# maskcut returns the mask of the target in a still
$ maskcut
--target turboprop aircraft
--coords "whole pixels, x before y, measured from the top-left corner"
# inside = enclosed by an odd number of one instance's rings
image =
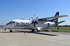
[[[4,26],[4,29],[9,29],[11,33],[12,31],[13,33],[12,29],[31,29],[32,31],[30,32],[35,32],[36,29],[38,33],[41,29],[48,29],[48,31],[51,31],[50,27],[51,28],[53,26],[55,26],[63,22],[64,22],[66,21],[62,21],[58,22],[58,18],[63,17],[67,17],[69,15],[63,15],[59,16],[59,12],[56,12],[55,16],[53,17],[42,18],[38,19],[38,17],[30,20],[23,20],[19,19],[17,20],[13,20],[8,23]]]

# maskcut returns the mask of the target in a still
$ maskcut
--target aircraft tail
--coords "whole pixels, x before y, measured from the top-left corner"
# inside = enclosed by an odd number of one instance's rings
[[[56,18],[52,20],[56,23],[58,23],[58,18]],[[59,12],[56,12],[55,16],[53,17],[58,17],[59,16]]]
[[[56,12],[55,16],[53,17],[57,17],[55,18],[50,20],[47,20],[53,22],[58,23],[58,18],[57,18],[59,16],[59,12]]]

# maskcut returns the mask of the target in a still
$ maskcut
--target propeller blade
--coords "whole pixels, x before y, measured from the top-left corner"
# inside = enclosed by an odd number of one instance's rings
[[[38,19],[38,18],[39,17],[35,18]]]
[[[37,23],[38,24],[37,20],[38,18],[37,16],[35,19],[35,14],[34,13],[34,18],[32,17],[31,16],[33,26],[35,27]]]
[[[33,19],[33,17],[30,18]]]
[[[35,24],[34,22],[34,26],[35,28]]]

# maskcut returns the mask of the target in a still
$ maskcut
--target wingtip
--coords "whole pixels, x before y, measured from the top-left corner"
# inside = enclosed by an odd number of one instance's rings
[[[68,15],[63,15],[66,17],[68,17]]]

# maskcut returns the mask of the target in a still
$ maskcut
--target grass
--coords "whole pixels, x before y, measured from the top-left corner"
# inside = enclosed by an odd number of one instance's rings
[[[52,27],[51,30],[53,31],[64,32],[70,32],[70,27],[59,27],[59,31],[57,28],[58,27]]]
[[[59,31],[57,28],[58,27],[53,27],[50,29],[54,32],[70,32],[70,27],[59,27]],[[45,31],[47,31],[47,29],[42,29]]]

